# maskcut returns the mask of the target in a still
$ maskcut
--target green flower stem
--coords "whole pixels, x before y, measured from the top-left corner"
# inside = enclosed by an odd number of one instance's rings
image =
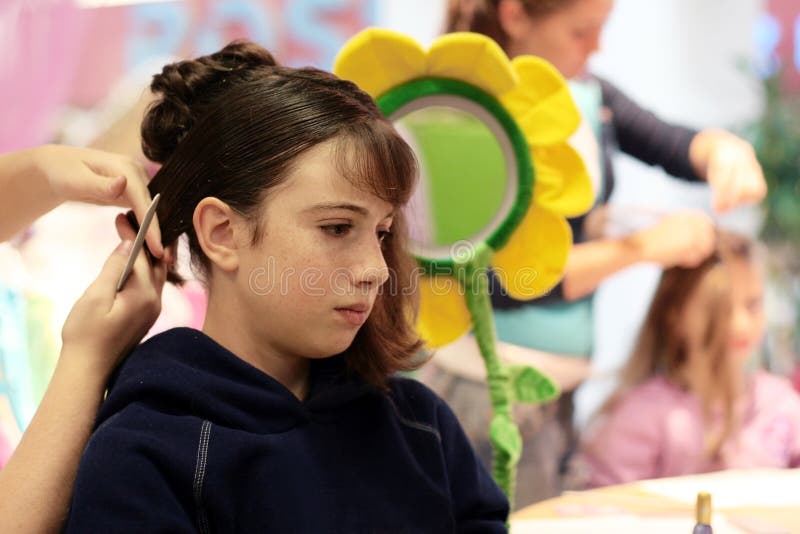
[[[510,370],[501,363],[496,350],[496,336],[488,287],[488,270],[493,250],[487,245],[481,242],[468,257],[456,258],[458,278],[465,291],[466,303],[472,317],[474,328],[474,333],[487,369],[487,382],[493,413],[490,429],[490,437],[493,447],[493,475],[495,480],[508,497],[512,509],[516,482],[516,466],[520,458],[522,447],[521,435],[513,419],[512,406],[514,400],[513,387]]]

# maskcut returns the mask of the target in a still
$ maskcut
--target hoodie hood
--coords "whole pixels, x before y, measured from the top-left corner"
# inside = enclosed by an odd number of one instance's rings
[[[111,381],[107,397],[97,419],[97,426],[129,405],[142,404],[157,411],[193,415],[216,424],[252,432],[282,432],[312,420],[322,421],[334,419],[348,405],[367,395],[379,393],[377,389],[348,372],[344,354],[312,361],[310,367],[310,391],[306,400],[299,400],[280,382],[244,361],[200,331],[188,328],[176,328],[157,335],[137,347],[122,364]]]

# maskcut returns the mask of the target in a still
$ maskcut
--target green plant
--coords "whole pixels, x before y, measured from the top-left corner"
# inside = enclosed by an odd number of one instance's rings
[[[767,196],[764,203],[765,215],[760,237],[767,243],[769,254],[768,284],[774,286],[774,292],[786,300],[784,305],[795,310],[794,317],[773,318],[768,336],[767,358],[772,369],[788,373],[799,364],[800,346],[800,94],[786,91],[781,70],[772,75],[759,80],[764,96],[764,109],[759,119],[749,125],[743,133],[753,144],[758,159],[762,166],[768,188]]]
[[[768,194],[765,202],[766,214],[762,231],[764,241],[791,244],[800,247],[800,95],[792,94],[783,91],[782,74],[778,73],[762,80],[765,100],[765,106],[761,117],[747,128],[745,134],[753,143],[758,158],[763,168],[768,187]]]

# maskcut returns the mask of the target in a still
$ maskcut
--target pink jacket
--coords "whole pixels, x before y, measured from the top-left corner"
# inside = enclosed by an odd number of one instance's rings
[[[779,467],[800,467],[800,397],[787,380],[765,372],[757,372],[753,377],[749,396],[743,407],[743,417],[738,432],[723,445],[720,461],[712,462],[704,456],[704,425],[700,403],[696,396],[673,385],[661,377],[652,378],[626,394],[612,411],[594,423],[584,438],[580,458],[589,471],[590,485],[594,487],[646,479],[700,473],[730,468]]]

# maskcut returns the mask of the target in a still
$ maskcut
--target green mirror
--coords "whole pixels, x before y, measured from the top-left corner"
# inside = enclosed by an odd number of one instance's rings
[[[413,101],[397,110],[391,117],[395,125],[416,153],[420,166],[420,183],[408,207],[408,219],[411,231],[411,247],[416,256],[445,259],[450,256],[453,244],[464,241],[475,243],[485,241],[508,215],[516,199],[517,191],[516,161],[512,145],[499,122],[482,107],[469,100],[452,95],[424,97]]]

